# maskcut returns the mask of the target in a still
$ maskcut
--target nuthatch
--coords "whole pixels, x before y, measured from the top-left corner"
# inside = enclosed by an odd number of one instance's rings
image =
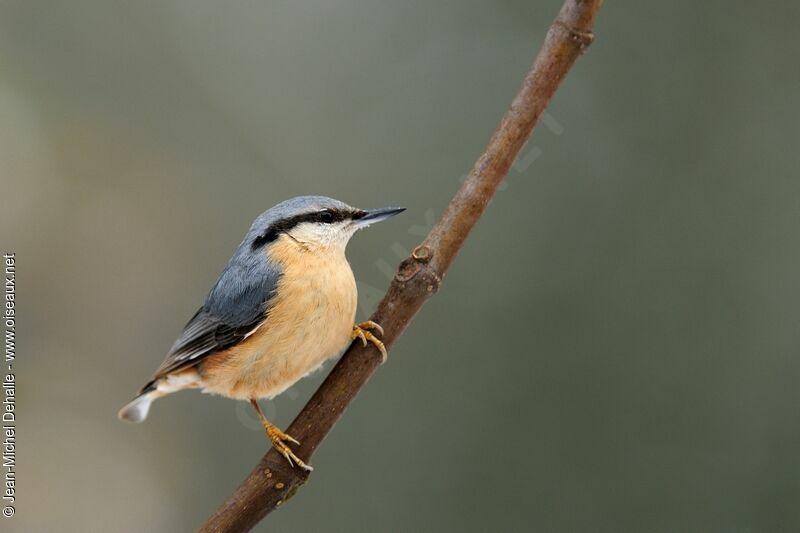
[[[245,237],[210,291],[203,305],[185,327],[164,361],[136,398],[120,410],[119,419],[139,423],[146,418],[153,400],[184,389],[197,388],[234,399],[249,401],[255,409],[271,442],[288,461],[310,470],[285,443],[298,442],[264,418],[257,400],[273,398],[331,358],[338,356],[356,339],[374,344],[385,360],[386,350],[383,344],[370,330],[382,332],[382,328],[372,321],[354,325],[357,302],[356,282],[345,255],[346,245],[356,231],[400,213],[404,208],[360,210],[333,199],[319,196],[305,196],[287,200],[261,214],[253,223]]]

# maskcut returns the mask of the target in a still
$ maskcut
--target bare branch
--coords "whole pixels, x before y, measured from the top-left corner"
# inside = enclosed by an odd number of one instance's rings
[[[554,93],[574,62],[591,43],[593,22],[603,0],[567,0],[548,32],[543,45],[511,106],[466,180],[458,191],[429,235],[400,265],[397,274],[372,318],[386,329],[383,340],[388,349],[398,339],[425,301],[437,291],[446,272],[472,229],[480,218]],[[353,343],[287,430],[303,444],[296,449],[297,455],[307,461],[338,420],[346,408],[380,364],[380,355],[371,347],[363,348],[360,343]],[[292,497],[308,477],[308,472],[291,466],[272,448],[236,490],[199,530],[205,532],[231,532],[248,531],[270,512]]]

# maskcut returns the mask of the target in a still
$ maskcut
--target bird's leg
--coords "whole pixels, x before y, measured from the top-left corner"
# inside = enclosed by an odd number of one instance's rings
[[[281,430],[276,426],[269,422],[264,415],[256,399],[251,399],[250,402],[256,411],[269,439],[278,452],[286,458],[290,465],[294,466],[294,462],[300,467],[311,472],[313,468],[305,463],[299,458],[294,453],[285,442],[286,441],[299,445],[300,443],[295,439]]]
[[[384,334],[383,328],[378,324],[370,320],[353,326],[352,340],[360,339],[364,347],[370,342],[379,350],[382,356],[381,363],[385,363],[388,357],[388,354],[384,343],[368,330],[375,330],[382,335]]]

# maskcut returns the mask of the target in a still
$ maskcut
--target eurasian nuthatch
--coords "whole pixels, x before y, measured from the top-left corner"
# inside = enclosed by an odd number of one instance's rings
[[[386,357],[385,345],[369,330],[383,331],[374,321],[354,325],[357,302],[356,282],[345,255],[346,245],[356,231],[400,213],[404,208],[360,210],[328,197],[306,196],[287,200],[261,214],[255,221],[207,296],[205,302],[189,322],[150,381],[140,390],[139,395],[119,412],[120,419],[139,423],[147,417],[152,400],[183,389],[195,388],[234,399],[251,401],[271,442],[287,460],[307,469],[311,469],[294,454],[286,443],[297,441],[267,421],[256,400],[273,398],[326,361],[342,353],[354,339],[372,343]]]

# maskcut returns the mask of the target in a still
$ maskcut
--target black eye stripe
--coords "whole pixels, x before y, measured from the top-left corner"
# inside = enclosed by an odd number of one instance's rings
[[[331,224],[348,220],[361,218],[367,214],[362,211],[356,211],[332,209],[326,209],[302,214],[276,221],[261,235],[256,238],[252,243],[252,248],[256,249],[264,245],[277,239],[281,233],[288,232],[299,224],[307,222]]]

